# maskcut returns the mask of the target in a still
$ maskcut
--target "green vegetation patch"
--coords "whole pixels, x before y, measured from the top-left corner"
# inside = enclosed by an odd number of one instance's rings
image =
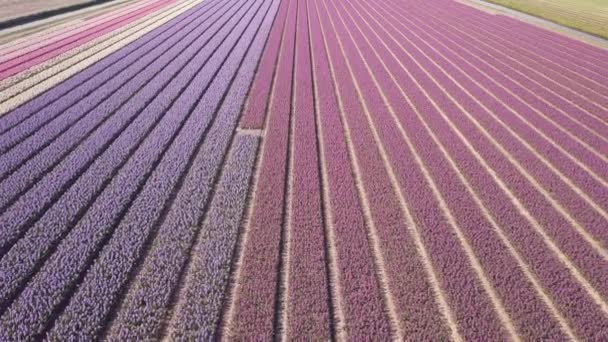
[[[485,0],[497,4],[551,21],[565,26],[585,32],[608,39],[608,0]]]

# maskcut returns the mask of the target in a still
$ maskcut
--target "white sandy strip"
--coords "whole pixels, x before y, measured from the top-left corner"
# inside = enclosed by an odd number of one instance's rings
[[[163,13],[155,11],[149,13],[144,16],[117,29],[100,36],[92,40],[43,62],[34,65],[29,68],[7,78],[0,80],[0,91],[3,92],[8,88],[27,78],[31,77],[37,73],[56,64],[65,59],[81,53],[90,48],[100,44],[104,41],[121,35],[128,30],[139,28],[143,27],[142,23],[147,22],[149,24],[168,13],[171,12],[171,6],[176,7],[180,5],[180,0],[178,1],[170,6],[169,5]],[[0,93],[0,103],[12,96],[14,96],[14,93],[7,98],[4,93]],[[83,53],[82,58],[87,57]],[[181,0],[182,4],[185,0]]]
[[[96,15],[94,13],[90,16],[76,16],[71,20],[56,26],[52,24],[45,29],[25,35],[18,39],[12,40],[0,46],[1,59],[4,60],[9,55],[22,51],[40,43],[48,43],[58,40],[57,37],[61,37],[68,33],[72,33],[92,26],[99,23],[112,19],[136,9],[143,7],[147,4],[154,2],[156,0],[145,0],[136,2],[131,4],[127,4],[108,10]]]
[[[101,25],[125,15],[132,13],[157,1],[155,0],[146,0],[133,5],[126,6],[117,10],[108,13],[88,21],[80,22],[81,25],[73,24],[61,30],[56,31],[43,34],[36,33],[26,36],[21,43],[0,49],[0,63],[14,58],[69,37],[96,26]]]
[[[122,8],[119,6],[124,6],[131,0],[117,0],[111,2],[85,8],[80,10],[59,15],[10,28],[1,31],[1,36],[7,36],[13,34],[17,34],[24,31],[33,30],[42,27],[47,27],[35,32],[46,34],[53,32],[55,32],[80,22],[91,12],[102,12],[112,7]],[[24,35],[24,37],[1,44],[0,47],[2,49],[27,41],[28,37]],[[53,23],[60,23],[56,25]]]
[[[167,14],[172,12],[172,7],[176,8],[185,2],[185,0],[181,0],[168,7],[163,12],[154,11],[124,26],[100,36],[92,40],[65,52],[50,59],[34,65],[29,68],[7,78],[0,80],[0,103],[15,95],[15,93],[7,94],[4,93],[7,88],[11,87],[28,78],[29,78],[42,71],[53,66],[67,58],[81,54],[81,60],[90,55],[82,53],[91,48],[99,46],[100,49],[109,45],[102,45],[104,40],[108,40],[115,38],[113,41],[115,43],[127,36],[123,35],[128,31],[132,33],[146,25],[150,25],[161,18],[164,18]],[[27,89],[27,87],[22,87],[22,91]],[[72,64],[78,61],[72,60]],[[96,52],[101,50],[97,49]]]
[[[168,16],[177,8],[183,6],[184,1],[181,2],[177,2],[162,12],[153,12],[118,29],[112,31],[95,39],[63,53],[48,60],[35,65],[14,75],[0,81],[0,104],[10,98],[22,91],[28,90],[28,86],[19,83],[51,67],[61,67],[58,63],[70,58],[69,63],[74,64],[96,53],[113,44],[120,42],[129,35],[137,33],[139,37],[150,30],[144,30],[141,34],[137,32],[150,25],[157,27],[157,22],[162,19]],[[35,81],[40,81],[54,75],[47,73],[43,78],[37,77]],[[7,89],[19,84],[20,90],[16,92]],[[55,73],[67,68],[69,64],[61,69],[55,68]],[[35,84],[30,81],[29,84]]]
[[[0,0],[0,7],[2,10],[0,13],[0,21],[2,22],[14,20],[19,20],[19,19],[53,11],[61,11],[61,10],[72,6],[85,5],[88,3],[93,3],[96,1],[88,0],[29,0],[25,1],[21,0]]]
[[[171,10],[156,14],[151,18],[142,18],[144,22],[136,22],[126,27],[124,32],[116,33],[110,39],[100,37],[76,49],[72,50],[7,79],[0,81],[0,116],[71,76],[123,47],[200,3],[203,0],[190,0],[185,3],[181,3]]]

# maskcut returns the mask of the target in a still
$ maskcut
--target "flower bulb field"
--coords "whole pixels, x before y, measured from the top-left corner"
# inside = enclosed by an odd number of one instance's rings
[[[119,0],[0,31],[0,341],[276,340],[547,341],[608,341],[608,50],[508,16],[484,11],[461,0]]]

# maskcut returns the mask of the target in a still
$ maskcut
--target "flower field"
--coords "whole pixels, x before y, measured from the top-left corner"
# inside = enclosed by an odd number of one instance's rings
[[[453,0],[144,0],[124,3],[91,17],[60,23],[0,45],[0,340],[363,340],[550,341],[608,339],[608,51],[502,15],[494,15]]]

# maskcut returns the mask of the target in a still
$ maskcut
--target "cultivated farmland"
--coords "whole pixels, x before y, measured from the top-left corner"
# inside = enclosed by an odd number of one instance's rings
[[[539,17],[579,30],[603,37],[608,39],[608,3],[604,0],[499,0],[489,0],[488,1],[502,5]]]
[[[493,341],[498,340],[606,340],[608,331],[608,51],[505,16],[488,13],[461,2],[449,0],[348,0],[146,0],[120,3],[89,16],[73,15],[32,32],[17,27],[0,47],[0,340],[413,340]]]

